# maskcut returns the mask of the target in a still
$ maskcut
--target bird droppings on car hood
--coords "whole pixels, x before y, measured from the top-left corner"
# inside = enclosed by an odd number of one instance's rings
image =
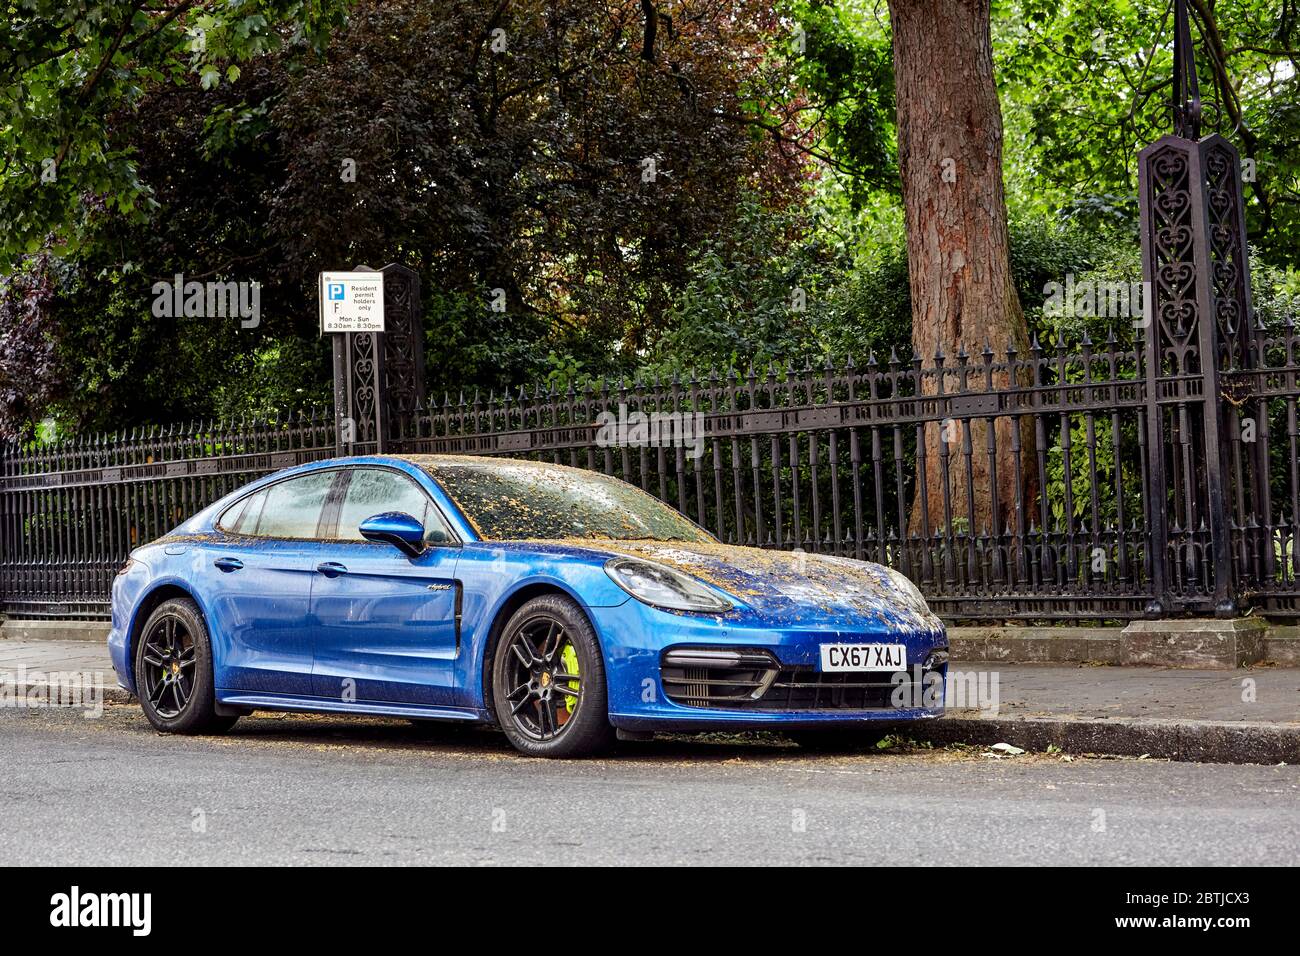
[[[583,538],[534,540],[523,543],[532,547],[585,550],[614,556],[623,555],[659,562],[691,575],[731,595],[758,612],[792,624],[840,624],[847,630],[866,628],[903,633],[942,630],[942,625],[923,602],[900,589],[881,565],[828,555],[770,550],[712,542],[642,541]]]

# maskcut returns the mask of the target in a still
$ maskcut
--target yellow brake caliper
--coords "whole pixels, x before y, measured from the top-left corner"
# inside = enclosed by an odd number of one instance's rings
[[[580,676],[578,657],[575,649],[571,643],[566,643],[561,652],[560,657],[565,673],[573,675]],[[568,711],[572,714],[577,704],[577,698],[565,695],[565,700]],[[578,681],[570,681],[567,686],[576,693],[580,685]]]

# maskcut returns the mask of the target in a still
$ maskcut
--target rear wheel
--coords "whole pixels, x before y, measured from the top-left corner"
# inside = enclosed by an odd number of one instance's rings
[[[135,656],[136,687],[142,709],[150,723],[159,731],[182,734],[222,733],[233,726],[239,717],[216,714],[211,646],[205,622],[197,605],[187,598],[175,598],[164,602],[150,615],[141,633]]]
[[[600,752],[612,746],[616,734],[608,719],[607,689],[602,655],[593,627],[579,606],[569,598],[547,594],[525,603],[508,621],[494,655],[492,689],[497,720],[512,745],[527,756],[580,757]]]

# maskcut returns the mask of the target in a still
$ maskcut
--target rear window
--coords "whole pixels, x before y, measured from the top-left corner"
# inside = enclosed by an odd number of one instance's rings
[[[262,490],[238,502],[224,512],[218,523],[220,529],[236,534],[252,534],[256,527],[266,500],[266,491]]]
[[[218,523],[220,528],[231,533],[262,537],[298,539],[313,539],[318,537],[318,528],[326,496],[336,471],[320,471],[276,483],[235,504],[224,513]]]
[[[280,482],[268,487],[266,502],[254,533],[259,536],[296,539],[316,538],[326,496],[335,472],[323,471]]]
[[[446,491],[484,539],[497,540],[584,538],[624,540],[669,540],[707,543],[715,539],[676,511],[640,489],[612,477],[593,472],[541,463],[484,460],[480,462],[424,460],[418,462]]]

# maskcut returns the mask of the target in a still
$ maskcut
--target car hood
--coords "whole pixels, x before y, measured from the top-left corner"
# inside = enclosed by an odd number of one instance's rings
[[[873,631],[939,631],[943,627],[924,602],[896,585],[885,568],[873,563],[820,554],[787,552],[712,543],[632,541],[593,541],[589,538],[529,543],[571,552],[578,550],[611,556],[625,555],[662,563],[691,575],[734,596],[740,603],[774,624]]]

